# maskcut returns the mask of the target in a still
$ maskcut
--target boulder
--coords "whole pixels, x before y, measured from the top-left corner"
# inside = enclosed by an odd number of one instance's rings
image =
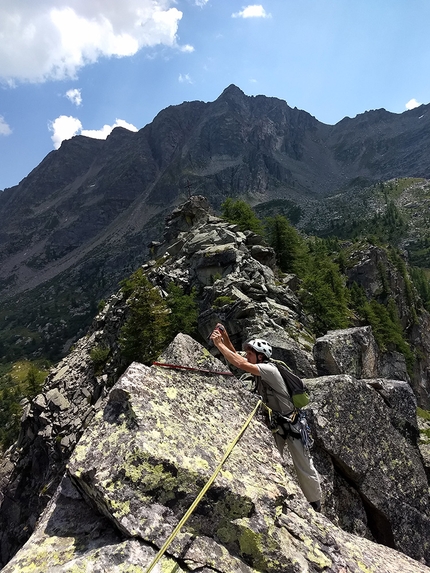
[[[391,379],[404,380],[409,382],[410,378],[408,373],[404,355],[399,352],[393,351],[381,353],[380,355],[378,367],[378,375],[385,378]]]
[[[281,328],[273,328],[264,329],[260,332],[256,332],[255,335],[266,340],[271,344],[273,352],[273,358],[277,360],[282,360],[298,375],[302,377],[311,377],[316,375],[316,369],[312,353],[289,336],[287,332]]]
[[[402,381],[386,379],[376,379],[372,380],[365,380],[365,382],[379,393],[387,406],[391,422],[394,428],[400,432],[412,445],[416,447],[418,443],[419,431],[417,419],[417,401],[413,391],[409,383]]]
[[[325,335],[317,339],[313,348],[313,352],[318,372],[320,376],[339,374],[348,374],[360,378],[372,378],[378,375],[378,367],[379,351],[370,326],[331,331]]]
[[[323,489],[326,493],[325,512],[334,521],[347,528],[347,522],[357,520],[357,512],[366,517],[362,525],[363,531],[368,528],[376,541],[397,549],[417,559],[430,563],[430,506],[428,481],[418,448],[407,434],[416,424],[413,414],[415,398],[405,385],[396,388],[393,381],[380,381],[383,394],[370,386],[368,380],[358,380],[348,375],[335,375],[305,381],[311,390],[312,408],[309,413],[317,445],[316,458],[317,468],[324,477]],[[347,500],[350,505],[355,500],[347,518]],[[341,478],[336,484],[334,476]],[[355,498],[349,494],[356,491]]]

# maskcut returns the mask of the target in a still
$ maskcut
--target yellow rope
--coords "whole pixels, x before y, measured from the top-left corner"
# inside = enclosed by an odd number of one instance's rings
[[[150,573],[161,558],[171,543],[193,512],[207,491],[213,483],[225,462],[229,456],[242,435],[247,428],[262,402],[263,401],[259,400],[253,411],[249,416],[240,431],[228,447],[222,459],[212,475],[197,497],[161,548],[149,567],[145,573]]]

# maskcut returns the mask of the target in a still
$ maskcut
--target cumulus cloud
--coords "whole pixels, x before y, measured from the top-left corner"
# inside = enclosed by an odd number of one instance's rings
[[[272,16],[268,13],[267,13],[262,5],[249,5],[245,7],[244,6],[243,10],[232,14],[232,18],[269,18]]]
[[[160,45],[178,47],[176,33],[183,13],[174,7],[176,0],[102,0],[40,0],[36,1],[12,0],[0,0],[0,77],[8,86],[17,81],[42,82],[49,79],[75,78],[78,70],[86,64],[95,62],[101,57],[123,57],[133,55],[142,48]]]
[[[82,104],[82,102],[81,89],[78,89],[74,88],[76,89],[71,89],[66,92],[65,96],[74,104],[78,107]]]
[[[82,135],[98,139],[106,139],[109,134],[111,133],[114,128],[118,127],[122,127],[129,130],[135,132],[139,130],[133,125],[125,121],[126,120],[116,119],[115,123],[110,126],[106,124],[99,130],[81,130],[81,135]]]
[[[49,124],[49,129],[54,133],[51,137],[54,144],[54,148],[57,149],[59,148],[63,140],[69,139],[80,132],[82,128],[82,125],[79,119],[75,118],[76,117],[62,115],[57,118]]]
[[[415,98],[413,98],[406,103],[405,106],[407,110],[411,110],[422,105],[422,104],[418,102]]]
[[[9,135],[13,132],[5,120],[3,116],[0,116],[0,135],[8,136]]]
[[[122,127],[132,131],[138,131],[138,129],[133,125],[121,119],[117,119],[113,125],[104,125],[100,130],[84,130],[81,122],[79,119],[72,116],[67,116],[61,115],[53,121],[49,123],[48,128],[54,133],[51,137],[55,149],[58,149],[63,141],[71,138],[76,135],[82,135],[98,139],[106,139],[115,127]]]

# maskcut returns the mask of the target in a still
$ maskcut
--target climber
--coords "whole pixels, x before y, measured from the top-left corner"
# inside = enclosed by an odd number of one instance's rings
[[[210,338],[229,363],[238,368],[254,375],[256,382],[256,390],[262,397],[267,406],[275,412],[281,412],[286,415],[290,415],[294,410],[294,406],[288,398],[288,393],[283,379],[275,365],[269,361],[272,354],[272,348],[266,341],[259,339],[251,340],[243,345],[246,353],[246,358],[237,353],[223,324],[217,324]],[[321,489],[318,474],[314,466],[312,458],[305,448],[299,436],[290,432],[286,436],[282,436],[278,433],[274,433],[275,442],[282,457],[285,444],[288,446],[297,475],[299,483],[306,498],[315,511],[321,511]]]

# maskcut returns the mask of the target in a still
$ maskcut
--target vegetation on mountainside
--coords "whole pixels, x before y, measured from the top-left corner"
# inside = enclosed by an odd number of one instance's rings
[[[396,350],[404,355],[407,367],[410,372],[414,363],[414,355],[409,345],[406,341],[402,326],[398,315],[398,311],[393,299],[389,298],[386,305],[380,303],[375,300],[367,300],[364,289],[356,283],[353,283],[350,290],[352,307],[358,316],[361,317],[362,322],[371,326],[373,334],[378,345],[382,351],[391,350]]]
[[[57,361],[63,352],[65,341],[74,337],[77,332],[85,332],[97,310],[97,280],[92,277],[82,277],[81,285],[71,294],[69,280],[56,278],[34,289],[3,301],[0,307],[0,321],[1,325],[0,340],[0,355],[5,363],[12,363],[22,358],[33,359],[34,356],[42,356],[52,361]]]
[[[325,242],[317,239],[308,242],[308,256],[306,269],[302,276],[302,284],[299,293],[299,297],[303,305],[304,310],[311,318],[315,335],[319,336],[324,334],[329,330],[345,328],[351,325],[351,312],[349,306],[350,295],[346,283],[346,277],[341,273],[338,265],[330,256]]]
[[[292,201],[287,199],[276,199],[260,204],[256,205],[254,209],[257,217],[263,220],[268,217],[274,217],[277,215],[282,215],[291,222],[292,225],[297,225],[303,216],[303,209]]]
[[[20,403],[24,398],[31,399],[39,393],[47,373],[48,364],[44,362],[19,361],[12,366],[9,370],[0,374],[0,449],[6,449],[17,439],[21,414],[22,409]]]
[[[425,309],[430,312],[430,282],[428,277],[426,273],[423,269],[416,267],[411,267],[411,277],[421,299]]]
[[[223,218],[230,222],[238,225],[241,231],[249,230],[261,235],[264,235],[264,228],[261,222],[256,215],[253,209],[243,200],[235,200],[228,198],[221,206]]]
[[[145,246],[153,238],[160,235],[164,227],[164,218],[158,214],[149,220],[143,229],[126,236],[127,254],[109,244],[99,246],[77,264],[50,280],[45,281],[38,286],[9,297],[5,291],[0,301],[0,358],[3,363],[12,363],[23,358],[34,360],[43,357],[55,362],[64,356],[72,343],[85,334],[97,312],[97,302],[117,290],[120,281],[138,267],[145,255]],[[10,282],[13,287],[16,277],[12,273]]]
[[[420,423],[420,418],[422,422],[419,426],[425,426],[420,428],[420,444],[430,444],[430,411],[424,410],[418,407],[417,410],[417,417]]]
[[[404,354],[410,372],[414,362],[414,356],[391,296],[387,272],[381,264],[379,271],[380,291],[375,299],[368,299],[363,289],[355,283],[349,283],[346,275],[352,251],[360,252],[367,248],[369,240],[383,247],[403,280],[404,294],[412,321],[416,320],[421,305],[430,312],[430,233],[423,229],[407,246],[411,261],[418,261],[424,268],[408,267],[396,247],[403,239],[409,218],[396,202],[412,183],[430,203],[429,189],[420,187],[421,181],[398,180],[394,183],[376,185],[372,191],[381,197],[384,209],[375,210],[370,203],[365,206],[369,213],[377,211],[377,215],[358,217],[341,217],[327,229],[321,231],[320,238],[302,236],[284,215],[277,213],[276,206],[281,213],[292,212],[300,220],[302,213],[293,209],[294,205],[274,202],[268,209],[259,208],[259,212],[271,215],[261,220],[245,201],[229,199],[221,206],[224,218],[244,231],[249,230],[262,235],[275,251],[280,272],[296,274],[300,279],[299,296],[315,335],[321,335],[330,330],[352,326],[369,324],[381,349],[396,350]],[[0,446],[7,447],[16,438],[21,410],[20,401],[25,397],[30,398],[38,393],[45,371],[38,362],[18,377],[17,368],[11,369],[12,362],[22,355],[23,343],[29,353],[43,345],[46,356],[57,357],[67,339],[77,332],[96,310],[95,303],[88,304],[90,292],[82,288],[72,298],[52,283],[30,292],[35,301],[32,312],[28,315],[28,304],[10,303],[0,311],[0,319],[8,325],[6,335],[0,342],[0,354],[9,365],[0,374]],[[187,293],[171,282],[165,294],[152,285],[141,269],[121,283],[128,300],[128,316],[122,330],[119,342],[125,361],[138,360],[149,365],[179,331],[196,337],[198,310],[196,292]],[[100,375],[109,357],[110,348],[101,346],[91,351],[95,372]],[[66,322],[61,312],[67,304],[74,312],[74,318]],[[214,304],[219,307],[233,302],[226,297],[218,297]],[[38,325],[41,316],[50,318],[41,331]]]
[[[344,239],[357,239],[366,235],[374,244],[384,244],[389,243],[397,246],[403,238],[408,227],[407,222],[405,218],[392,200],[389,200],[384,211],[377,213],[370,218],[356,218],[350,215],[342,220],[334,221],[328,230],[321,235],[334,236]]]
[[[197,300],[197,294],[196,289],[192,289],[189,295],[185,294],[182,288],[176,285],[172,281],[167,288],[168,296],[166,302],[170,311],[168,316],[169,320],[169,336],[172,341],[179,332],[193,336],[197,336],[197,323],[199,314]]]
[[[110,350],[109,346],[103,345],[97,345],[91,349],[89,354],[92,361],[94,365],[94,372],[96,376],[101,375],[103,371],[103,369],[106,364],[110,354]]]
[[[297,274],[301,281],[299,296],[306,314],[310,317],[315,336],[323,335],[329,330],[344,328],[359,324],[371,326],[376,340],[382,350],[396,350],[404,355],[408,369],[411,371],[414,361],[414,355],[408,343],[399,318],[396,306],[390,295],[385,269],[380,268],[381,300],[367,300],[364,290],[355,283],[347,286],[346,268],[347,258],[338,237],[304,239],[284,216],[277,215],[265,219],[265,236],[269,244],[275,251],[278,265],[281,271]],[[390,259],[397,269],[404,282],[404,293],[412,316],[415,321],[417,303],[412,283],[403,260],[394,247],[389,247],[387,251]],[[382,222],[379,237],[390,238],[395,244],[398,238],[394,228],[400,223],[396,210],[389,206],[386,216],[379,218]],[[418,277],[417,291],[423,294],[423,303],[429,305],[430,285],[421,272],[417,271],[411,277]],[[235,213],[234,204],[229,201],[229,213]],[[246,229],[245,221],[242,216],[242,226]],[[232,216],[230,222],[236,222]],[[376,225],[376,218],[372,223]],[[374,230],[378,231],[377,225]]]
[[[277,264],[282,272],[296,274],[299,276],[304,276],[308,262],[308,253],[306,245],[304,241],[295,229],[283,215],[277,215],[273,217],[266,218],[265,223],[265,232],[268,243],[275,251]]]
[[[354,187],[349,190],[315,202],[308,207],[302,229],[309,234],[323,237],[336,236],[342,239],[355,240],[365,237],[374,244],[382,245],[389,244],[407,250],[410,265],[430,269],[430,181],[418,178],[403,178],[364,187]],[[260,206],[258,212],[264,212],[264,206]]]
[[[149,365],[175,337],[180,332],[192,335],[196,334],[198,311],[196,300],[196,294],[194,290],[189,294],[185,294],[182,288],[171,283],[168,288],[168,294],[165,299],[158,288],[153,286],[141,268],[122,283],[122,288],[127,298],[128,314],[126,322],[122,328],[119,342],[122,353],[127,362],[130,363],[135,360]]]

